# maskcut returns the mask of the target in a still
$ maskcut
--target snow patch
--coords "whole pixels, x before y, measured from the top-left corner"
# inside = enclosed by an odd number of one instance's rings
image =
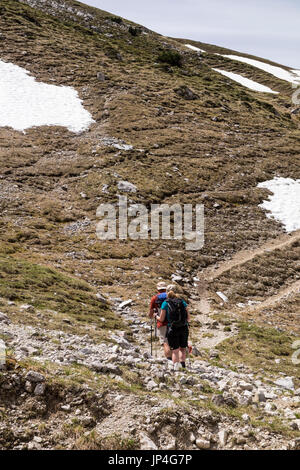
[[[224,294],[221,292],[220,291],[216,292],[217,294],[224,302],[228,302],[228,297]]]
[[[291,71],[295,76],[296,74],[296,79],[298,84],[300,85],[300,70],[293,70]]]
[[[252,80],[246,78],[240,75],[235,73],[229,72],[215,68],[213,68],[213,70],[235,81],[248,88],[249,89],[260,92],[278,94],[278,92],[273,91],[273,90],[266,86],[260,84]]]
[[[0,127],[8,126],[18,131],[23,131],[31,127],[48,125],[63,126],[76,133],[87,129],[94,122],[89,112],[84,108],[76,90],[70,87],[51,85],[39,82],[26,70],[11,63],[7,63],[0,60]]]
[[[276,177],[274,179],[258,184],[258,188],[265,188],[270,190],[274,194],[261,204],[259,206],[270,212],[267,216],[269,218],[274,218],[283,224],[287,232],[291,232],[300,229],[300,179],[294,180],[290,178]]]
[[[133,149],[133,146],[132,145],[124,144],[113,144],[113,147],[117,148],[116,149],[128,151]]]
[[[242,62],[251,65],[264,71],[282,80],[287,81],[291,83],[300,84],[300,71],[294,70],[286,70],[282,68],[277,66],[273,66],[264,62],[240,56],[234,55],[222,55],[223,57]]]
[[[194,51],[199,52],[205,53],[206,51],[203,50],[195,46],[189,44],[185,44],[186,47]]]

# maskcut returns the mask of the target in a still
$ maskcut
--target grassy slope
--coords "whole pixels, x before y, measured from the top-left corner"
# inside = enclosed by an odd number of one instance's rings
[[[96,121],[89,132],[78,136],[58,127],[29,129],[24,136],[10,129],[0,129],[1,213],[0,225],[1,241],[1,296],[10,297],[12,290],[27,302],[28,284],[37,307],[55,308],[64,314],[74,315],[79,322],[87,312],[87,321],[97,312],[93,292],[99,288],[112,294],[135,298],[137,307],[142,311],[158,277],[168,277],[182,261],[187,273],[192,274],[247,247],[253,247],[282,232],[280,225],[266,218],[258,205],[268,192],[256,189],[257,183],[277,175],[299,178],[299,119],[289,116],[292,89],[286,83],[247,65],[233,62],[208,53],[199,61],[197,55],[183,47],[180,42],[149,32],[134,37],[129,32],[127,19],[122,25],[111,20],[109,14],[86,7],[80,7],[96,15],[90,22],[61,13],[54,17],[19,3],[9,0],[1,8],[1,59],[13,62],[28,69],[41,81],[74,86]],[[164,241],[100,243],[95,237],[96,209],[100,202],[116,202],[116,186],[119,179],[127,179],[137,185],[138,191],[131,199],[148,205],[154,202],[204,202],[206,217],[206,242],[202,251],[195,253],[183,251],[183,244]],[[227,67],[282,92],[277,96],[254,93],[211,71],[211,67],[222,67],[225,63]],[[168,67],[157,63],[157,56],[166,48],[175,48],[182,52],[183,67]],[[124,152],[100,144],[103,136],[112,136],[122,139],[134,146],[134,151]],[[173,91],[180,85],[189,86],[200,98],[194,101],[183,100]],[[60,302],[48,298],[47,291],[58,289],[70,291],[70,298]],[[73,230],[71,224],[86,217],[90,218],[91,224]],[[237,292],[239,284],[239,272],[235,280],[231,280],[231,288]],[[294,263],[288,249],[284,254],[285,263]],[[104,72],[107,78],[104,83],[97,80],[98,71]],[[82,291],[77,277],[85,279],[87,291]],[[271,288],[277,289],[287,281],[285,276]],[[109,184],[108,194],[102,193],[102,186]],[[84,314],[81,304],[83,300],[88,307]],[[218,49],[206,49],[212,52],[228,52]],[[101,316],[110,315],[107,310],[99,312]],[[268,267],[270,280],[275,275]],[[84,200],[80,195],[81,191],[88,195]],[[118,59],[116,52],[121,53],[123,60]],[[249,288],[243,295],[252,295]],[[266,351],[270,344],[266,336]],[[98,28],[91,33],[91,26]]]

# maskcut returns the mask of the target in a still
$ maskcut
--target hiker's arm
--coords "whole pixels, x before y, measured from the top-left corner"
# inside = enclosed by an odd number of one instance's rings
[[[191,316],[189,311],[187,307],[186,309],[187,315],[187,320],[189,324],[191,320]]]
[[[163,322],[165,321],[166,314],[166,310],[161,310],[161,312],[159,316],[157,315],[156,317],[158,321]]]
[[[148,316],[150,317],[148,318],[153,318],[155,313],[155,297],[152,297],[150,304],[149,312]]]
[[[153,318],[155,312],[153,308],[150,307],[149,312],[148,316],[149,314],[149,318]]]

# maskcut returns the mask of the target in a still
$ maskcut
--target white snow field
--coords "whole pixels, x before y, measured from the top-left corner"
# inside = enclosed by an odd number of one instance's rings
[[[268,219],[273,217],[284,225],[287,232],[291,232],[300,229],[300,179],[294,180],[290,178],[276,177],[274,179],[258,184],[258,187],[269,189],[273,194],[265,201],[258,206],[271,212],[267,215]]]
[[[300,70],[292,70],[292,73],[295,74],[299,84],[300,86]]]
[[[213,68],[213,70],[231,79],[252,90],[260,92],[278,94],[278,92],[274,91],[268,87],[260,84],[252,80],[246,78],[240,75],[235,73],[229,72],[215,68]]]
[[[3,127],[7,126],[19,131],[38,126],[52,125],[63,126],[75,133],[85,130],[94,122],[89,112],[84,108],[76,90],[70,87],[51,85],[39,82],[24,69],[11,63],[7,63],[0,60],[0,126]]]
[[[198,52],[202,52],[204,53],[207,52],[195,46],[189,44],[185,44],[186,47],[191,49],[192,50]]]
[[[222,55],[223,57],[242,62],[251,65],[264,71],[280,79],[287,81],[291,83],[300,84],[300,71],[294,70],[286,70],[282,68],[277,66],[273,66],[264,62],[240,56],[232,55]]]

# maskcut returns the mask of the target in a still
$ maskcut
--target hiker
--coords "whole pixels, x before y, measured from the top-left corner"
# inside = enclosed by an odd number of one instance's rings
[[[188,338],[189,334],[188,325],[190,321],[190,315],[187,308],[187,303],[178,295],[173,291],[174,286],[168,286],[166,291],[167,295],[167,298],[161,306],[161,313],[156,317],[158,321],[164,323],[167,321],[167,335],[166,335],[169,347],[172,353],[172,358],[174,370],[178,370],[180,367],[185,368],[186,354],[186,350],[188,346]]]
[[[157,285],[157,289],[158,293],[152,297],[150,304],[149,316],[151,319],[155,317],[160,314],[161,307],[163,303],[167,298],[167,292],[166,294],[167,285],[163,282],[159,282]],[[166,335],[167,333],[167,322],[166,320],[162,322],[156,319],[156,325],[161,345],[163,345],[165,357],[169,360],[172,360],[171,353]]]

